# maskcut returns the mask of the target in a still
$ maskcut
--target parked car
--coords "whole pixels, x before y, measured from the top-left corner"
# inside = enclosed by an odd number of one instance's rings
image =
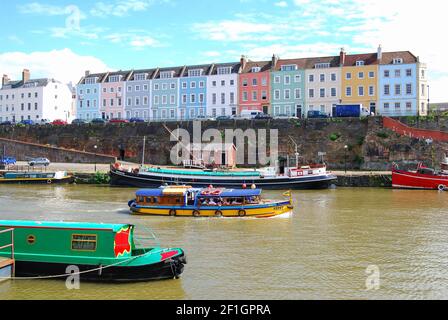
[[[55,126],[64,126],[68,124],[66,121],[59,119],[55,119],[57,120],[54,120],[51,124]]]
[[[50,161],[46,158],[36,158],[28,161],[28,165],[33,167],[36,166],[43,166],[48,167],[50,165]]]
[[[243,110],[240,115],[240,119],[255,119],[257,115],[264,114],[263,112],[254,110]]]
[[[144,123],[145,121],[144,119],[136,117],[132,118],[128,121],[131,123]]]
[[[34,125],[36,123],[32,120],[23,120],[19,122],[21,123],[20,124],[27,126],[29,125],[30,126]]]
[[[109,123],[129,123],[129,121],[125,119],[114,118],[110,120]]]
[[[94,118],[96,119],[92,119],[91,122],[93,124],[105,124],[108,122],[104,119],[100,118]]]
[[[273,119],[271,115],[262,113],[258,114],[255,117],[256,120],[268,120]]]
[[[37,124],[42,125],[44,125],[52,123],[51,122],[51,121],[47,119],[41,119],[41,121]]]
[[[280,114],[276,116],[275,115],[275,119],[284,119],[297,118],[295,117],[290,115],[284,114]]]
[[[230,120],[233,118],[229,116],[219,116],[215,119],[218,121],[223,121]]]
[[[9,165],[15,165],[17,161],[16,162],[16,158],[12,157],[6,157],[0,156],[0,165],[4,165],[2,166]]]
[[[87,121],[83,119],[74,119],[71,124],[76,125],[88,124],[87,123]]]
[[[12,125],[14,124],[10,121],[4,121],[0,123],[0,125],[4,126],[8,125]]]
[[[329,115],[324,112],[320,111],[308,111],[308,118],[312,118],[310,119],[317,118],[329,118]]]

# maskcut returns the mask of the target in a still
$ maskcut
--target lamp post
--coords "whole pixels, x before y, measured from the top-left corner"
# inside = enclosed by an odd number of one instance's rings
[[[94,146],[95,152],[95,163],[94,168],[96,174],[97,171],[97,150],[98,146],[96,145]]]
[[[430,108],[430,87],[431,86],[427,85],[427,90],[428,98],[427,102],[428,101],[427,109],[429,112]]]
[[[347,153],[348,147],[346,144],[344,147],[344,158],[345,162],[344,160],[345,166],[345,174],[347,174]]]

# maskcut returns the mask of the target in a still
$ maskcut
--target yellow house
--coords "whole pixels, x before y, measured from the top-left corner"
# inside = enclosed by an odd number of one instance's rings
[[[377,53],[353,55],[346,55],[345,52],[341,52],[342,79],[341,98],[341,104],[362,104],[364,108],[376,113],[378,105],[378,89],[379,63]]]

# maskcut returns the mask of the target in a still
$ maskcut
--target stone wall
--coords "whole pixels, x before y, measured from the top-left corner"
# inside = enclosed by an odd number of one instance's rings
[[[326,152],[324,159],[332,170],[342,170],[346,167],[350,170],[362,169],[369,170],[389,170],[393,161],[411,166],[422,160],[429,165],[436,164],[442,159],[444,150],[448,150],[447,143],[438,143],[428,144],[424,141],[401,136],[383,127],[382,117],[366,119],[319,119],[297,120],[254,120],[210,122],[202,122],[202,132],[208,129],[218,129],[223,136],[226,129],[278,129],[280,156],[290,155],[293,160],[295,151],[295,145],[292,140],[296,141],[303,163],[319,161],[318,152]],[[57,127],[47,126],[22,128],[18,127],[0,127],[0,137],[68,149],[74,149],[91,154],[95,153],[94,145],[98,146],[97,153],[119,158],[124,154],[125,160],[140,163],[142,160],[143,136],[146,136],[145,163],[160,165],[170,165],[170,152],[176,142],[169,141],[171,137],[165,126],[170,130],[182,127],[192,134],[193,130],[193,122],[169,122],[171,123],[90,125]],[[72,162],[82,162],[79,157],[65,157],[61,160]],[[40,150],[39,157],[48,151]],[[246,156],[247,158],[247,143],[254,143],[246,140]]]

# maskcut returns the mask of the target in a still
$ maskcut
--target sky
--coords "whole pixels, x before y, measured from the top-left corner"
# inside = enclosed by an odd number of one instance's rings
[[[92,0],[16,0],[8,0],[0,3],[0,72],[18,80],[23,68],[29,68],[33,77],[53,77],[61,81],[77,83],[86,70],[94,72],[221,62],[238,61],[242,53],[252,60],[269,60],[273,53],[285,58],[337,55],[342,47],[350,54],[376,52],[378,45],[382,45],[384,51],[410,51],[428,65],[430,81],[430,96],[432,102],[448,101],[448,90],[444,89],[448,81],[448,44],[443,33],[446,29],[444,25],[448,3],[438,0],[321,0]]]

